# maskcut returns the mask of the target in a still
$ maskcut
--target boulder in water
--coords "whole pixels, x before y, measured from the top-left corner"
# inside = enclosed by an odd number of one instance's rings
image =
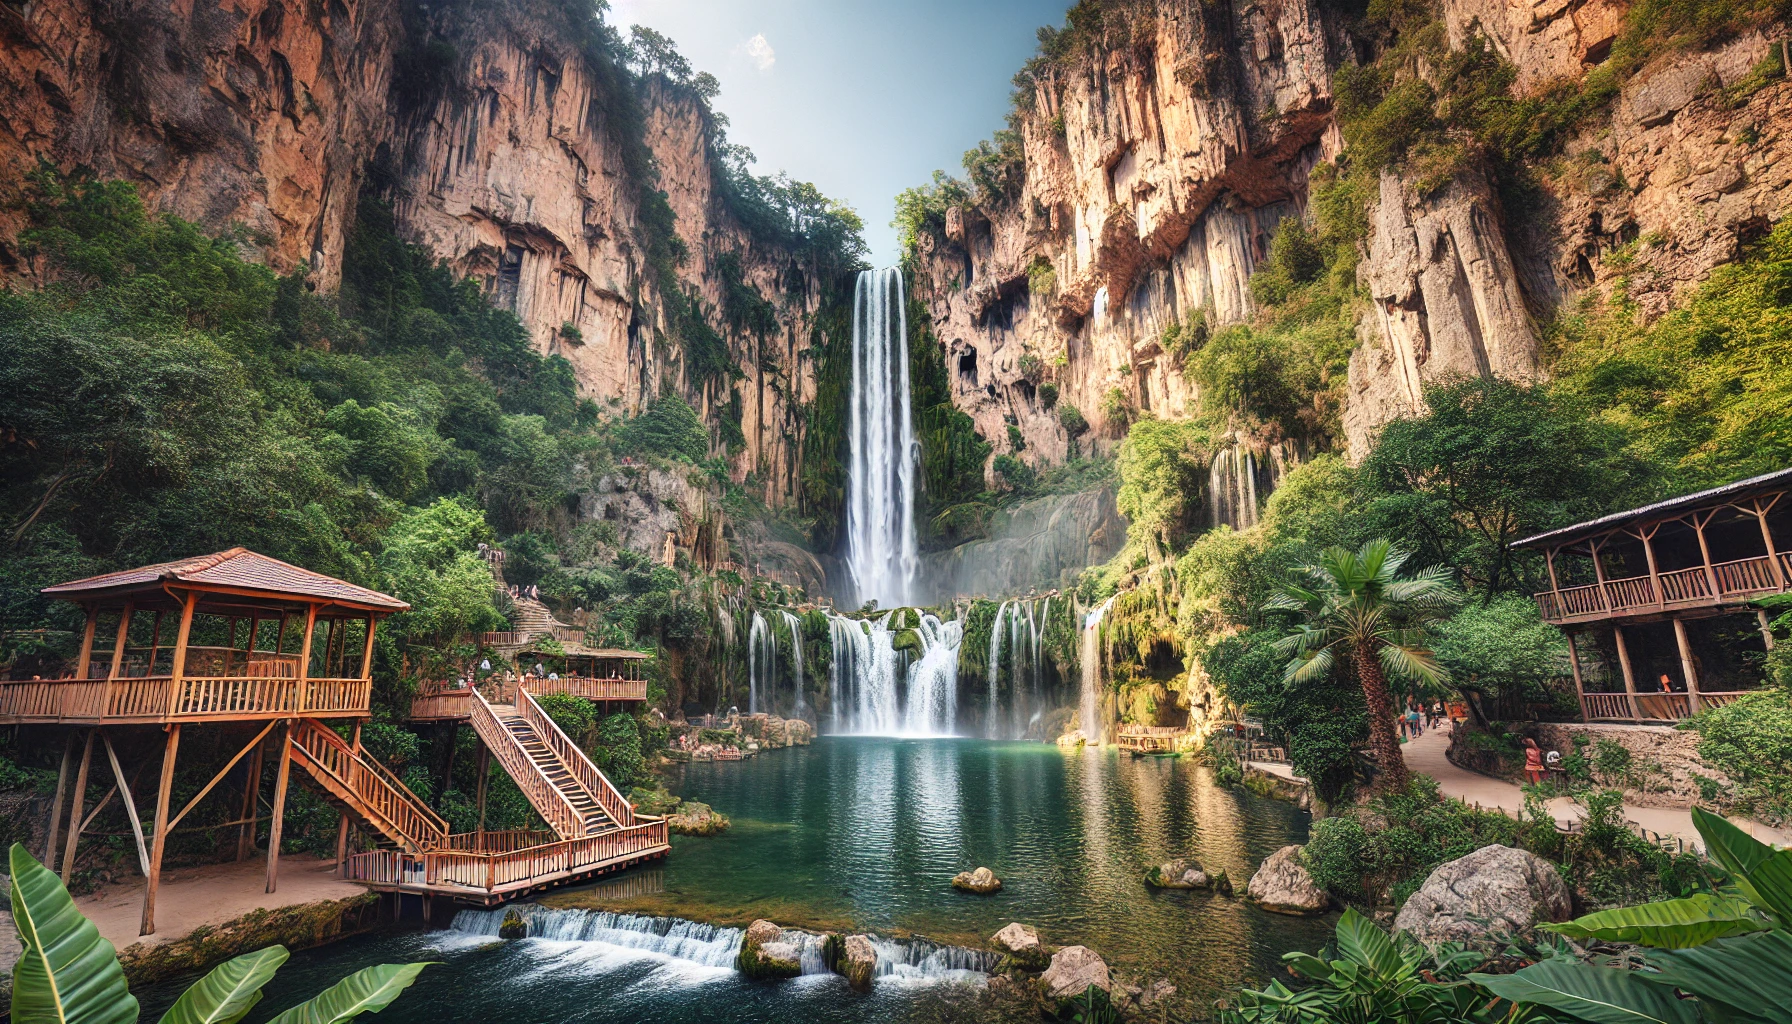
[[[795,943],[783,941],[781,928],[773,922],[761,919],[753,922],[743,936],[736,967],[744,976],[754,979],[781,979],[799,976],[801,972],[801,951]]]
[[[1536,923],[1565,921],[1572,916],[1571,897],[1567,886],[1551,863],[1529,852],[1495,844],[1439,866],[1407,901],[1395,919],[1394,928],[1407,931],[1424,943],[1454,942],[1487,949],[1505,945],[1507,937],[1531,938]]]
[[[1081,729],[1076,729],[1058,736],[1056,744],[1063,748],[1075,748],[1083,746],[1089,741]]]
[[[1107,966],[1100,956],[1086,947],[1078,945],[1065,947],[1052,956],[1049,966],[1040,979],[1050,999],[1065,999],[1080,995],[1092,984],[1104,992],[1111,992],[1111,980]]]
[[[952,879],[952,885],[959,889],[979,894],[992,894],[1002,889],[1002,883],[989,868],[980,866],[973,871],[961,872]]]
[[[1049,960],[1046,948],[1033,927],[1016,922],[1011,922],[991,937],[991,945],[1004,954],[1007,966],[1034,973],[1044,970]]]
[[[1326,912],[1331,902],[1329,895],[1317,887],[1300,858],[1301,845],[1290,845],[1282,848],[1265,860],[1252,877],[1247,887],[1247,898],[1268,911],[1300,916],[1316,915]]]
[[[500,925],[499,932],[499,937],[506,940],[527,938],[527,924],[525,919],[517,909],[513,908],[507,911]]]
[[[870,936],[860,934],[845,937],[840,953],[833,967],[834,971],[842,975],[853,989],[860,992],[870,992],[878,958]]]
[[[713,810],[709,805],[692,801],[685,801],[677,812],[666,817],[669,830],[674,834],[690,836],[711,836],[719,834],[730,827],[731,821],[725,816]]]
[[[1207,888],[1211,883],[1211,879],[1198,861],[1190,858],[1172,860],[1150,870],[1146,876],[1147,883],[1157,888],[1180,889]]]
[[[1227,873],[1223,868],[1209,875],[1209,879],[1214,891],[1223,895],[1232,895],[1235,889]]]

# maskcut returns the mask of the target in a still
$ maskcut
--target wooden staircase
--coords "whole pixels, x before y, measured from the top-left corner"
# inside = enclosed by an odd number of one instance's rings
[[[522,686],[510,682],[473,695],[469,722],[546,823],[563,841],[593,836],[637,824],[630,804],[577,746],[553,722]]]
[[[352,817],[372,835],[377,846],[417,853],[439,849],[448,842],[449,825],[372,756],[355,748],[334,731],[314,719],[296,719],[291,729],[291,758],[326,801]]]

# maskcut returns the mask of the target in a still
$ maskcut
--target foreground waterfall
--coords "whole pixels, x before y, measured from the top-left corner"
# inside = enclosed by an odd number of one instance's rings
[[[773,704],[775,695],[776,639],[764,617],[756,611],[751,622],[748,645],[749,691],[749,713],[757,713],[760,709],[760,686],[762,680],[768,692],[766,700],[769,709]]]
[[[893,268],[859,274],[853,310],[853,352],[849,440],[850,456],[846,517],[847,563],[857,602],[875,601],[886,607],[911,604],[918,556],[914,516],[914,497],[918,458],[910,403],[905,298],[900,270]]]
[[[1100,696],[1102,687],[1101,672],[1100,628],[1102,620],[1115,598],[1110,597],[1087,615],[1083,623],[1081,643],[1081,693],[1079,705],[1079,722],[1085,741],[1096,746],[1102,742],[1102,731],[1099,719]]]
[[[1042,719],[1045,709],[1043,658],[1044,631],[1049,622],[1052,600],[1049,596],[1043,603],[1032,601],[1004,602],[998,609],[991,627],[987,669],[987,695],[983,735],[991,739],[1020,739],[1029,737]],[[1007,653],[1008,703],[1005,714],[1000,706],[999,683],[1002,677],[1004,649]]]
[[[939,736],[953,735],[957,711],[957,666],[964,624],[921,612],[914,630],[921,651],[918,658],[895,648],[899,631],[891,628],[896,615],[914,612],[891,612],[876,620],[857,620],[835,615],[830,621],[833,666],[829,673],[835,731],[872,735]]]
[[[805,719],[807,710],[805,693],[806,683],[803,656],[803,640],[800,620],[789,611],[781,611],[780,615],[791,637],[791,672],[795,694],[794,717]]]
[[[470,937],[497,938],[504,918],[514,910],[525,921],[528,937],[566,943],[590,943],[718,969],[732,969],[739,954],[743,931],[668,917],[653,917],[574,909],[558,910],[525,903],[492,910],[462,910],[456,915],[449,933]],[[873,937],[878,961],[874,977],[878,979],[910,982],[975,980],[994,968],[997,958],[993,953],[913,939],[899,940]],[[803,975],[826,975],[821,935],[786,930],[786,940],[798,944]]]

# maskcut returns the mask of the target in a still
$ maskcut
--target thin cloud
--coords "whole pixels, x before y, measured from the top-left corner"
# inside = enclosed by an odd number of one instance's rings
[[[777,56],[762,32],[743,43],[740,49],[752,62],[761,73],[771,72]]]

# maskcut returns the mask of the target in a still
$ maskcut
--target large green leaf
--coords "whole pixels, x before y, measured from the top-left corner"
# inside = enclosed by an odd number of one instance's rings
[[[290,955],[284,946],[276,945],[237,957],[217,966],[202,979],[187,989],[160,1020],[160,1024],[234,1024],[247,1014],[263,997],[262,988]]]
[[[1756,935],[1719,939],[1697,948],[1653,953],[1647,958],[1661,973],[1644,976],[1650,981],[1674,987],[1705,1000],[1720,1003],[1738,1013],[1764,1020],[1782,1021],[1792,1019],[1792,936],[1779,931]]]
[[[1705,841],[1709,854],[1734,875],[1737,887],[1762,910],[1775,915],[1779,928],[1792,928],[1792,849],[1776,849],[1754,838],[1722,817],[1695,807],[1692,812],[1694,822]]]
[[[1558,961],[1545,961],[1510,975],[1471,974],[1468,978],[1500,997],[1516,1004],[1539,1005],[1594,1024],[1696,1024],[1698,1004],[1677,998],[1671,989],[1642,980],[1638,972]]]
[[[130,993],[113,945],[81,914],[56,875],[46,869],[17,842],[9,852],[12,911],[23,951],[14,968],[11,1014],[14,1024],[135,1024],[139,1013],[139,1003]]]
[[[1371,920],[1352,909],[1345,910],[1335,929],[1337,948],[1342,957],[1365,967],[1382,979],[1392,981],[1400,976],[1405,962],[1391,937]]]
[[[381,1011],[410,986],[427,963],[375,965],[356,972],[307,1002],[282,1012],[268,1024],[339,1024],[363,1013]]]
[[[1747,901],[1727,896],[1700,893],[1688,898],[1662,901],[1596,912],[1569,922],[1540,926],[1573,939],[1633,943],[1657,948],[1674,949],[1698,946],[1720,937],[1764,930],[1772,924]]]

